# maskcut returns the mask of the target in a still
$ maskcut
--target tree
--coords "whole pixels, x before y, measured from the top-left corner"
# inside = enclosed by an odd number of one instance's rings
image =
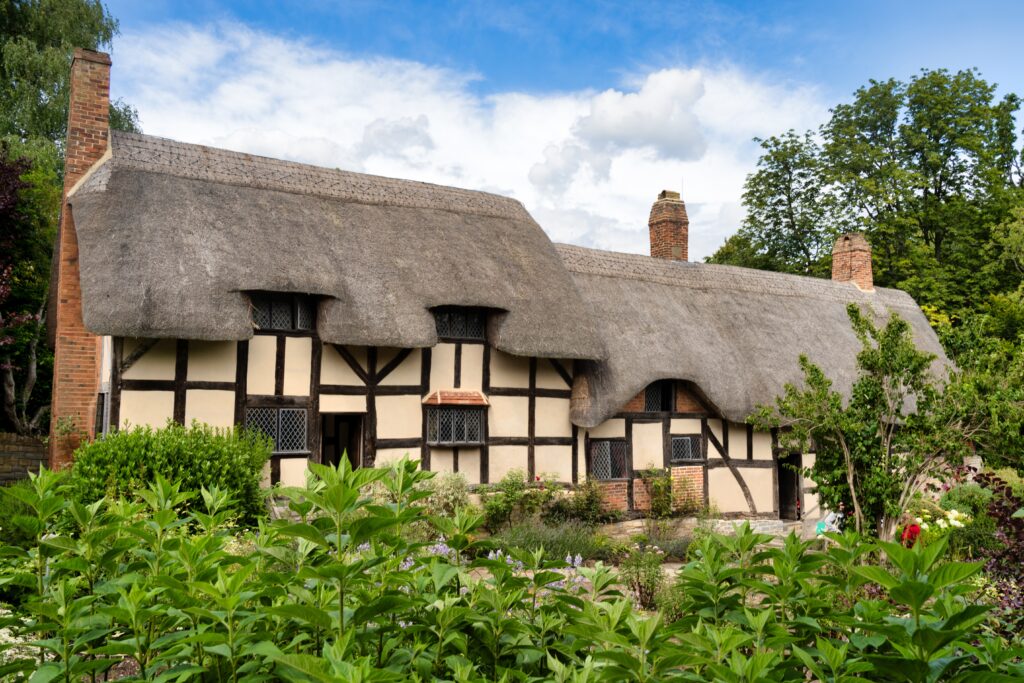
[[[0,426],[23,433],[41,428],[49,395],[52,354],[41,342],[52,252],[57,226],[63,175],[63,154],[68,113],[70,60],[74,48],[102,49],[108,47],[117,31],[117,23],[99,0],[7,0],[0,3],[0,144],[2,148],[5,202],[12,202],[18,215],[5,218],[3,229],[11,247],[5,250],[4,292],[0,296],[0,376],[3,382],[3,408]],[[111,128],[137,131],[137,113],[123,102],[114,102],[110,108]]]
[[[792,130],[782,135],[758,141],[763,149],[756,172],[747,177],[743,198],[748,213],[739,234],[746,238],[757,254],[762,254],[775,270],[808,275],[824,275],[830,270],[830,256],[835,237],[849,224],[824,177],[820,149],[809,132],[800,137]]]
[[[856,530],[891,540],[899,518],[914,495],[923,490],[929,479],[970,452],[970,441],[983,425],[977,418],[975,387],[933,376],[933,355],[917,350],[909,324],[897,315],[891,315],[883,327],[879,327],[853,303],[847,308],[851,324],[862,346],[857,356],[858,373],[848,400],[832,388],[833,383],[820,368],[801,355],[804,387],[788,384],[774,406],[762,406],[750,420],[761,429],[780,428],[781,445],[816,454],[814,464],[804,473],[816,483],[822,503],[835,510],[841,502],[852,511]]]
[[[856,91],[851,101],[834,106],[830,119],[820,130],[820,149],[809,132],[802,137],[792,132],[763,141],[758,169],[748,177],[744,201],[749,216],[739,231],[774,270],[828,276],[823,257],[834,236],[854,226],[866,233],[872,246],[875,284],[907,290],[920,302],[950,316],[974,309],[994,292],[1014,291],[1021,282],[1022,273],[999,260],[1000,246],[993,241],[993,227],[1004,222],[1012,208],[1024,203],[1020,195],[1022,158],[1013,121],[1021,102],[1015,94],[996,98],[995,87],[974,71],[925,70],[905,82],[896,80],[874,81]],[[751,255],[731,248],[718,251],[709,261],[750,266]]]

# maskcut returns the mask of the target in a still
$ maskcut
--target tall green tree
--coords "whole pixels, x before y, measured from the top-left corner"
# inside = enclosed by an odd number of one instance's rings
[[[9,212],[4,217],[4,238],[11,242],[4,250],[6,291],[0,297],[0,375],[4,410],[0,412],[0,427],[25,433],[42,429],[49,396],[52,357],[42,341],[52,251],[57,229],[63,173],[63,159],[68,113],[70,67],[73,48],[109,49],[118,24],[99,0],[0,0],[0,163],[7,182],[3,187]],[[137,113],[124,102],[113,102],[110,108],[111,127],[137,131]]]
[[[709,261],[809,275],[825,275],[829,271],[831,250],[836,236],[852,223],[851,217],[836,197],[825,177],[821,151],[810,132],[801,136],[790,130],[785,134],[758,141],[763,149],[756,172],[747,177],[742,200],[747,209],[747,216],[730,248],[715,254]]]
[[[862,345],[857,357],[857,376],[848,399],[834,389],[829,376],[805,356],[799,358],[804,377],[803,386],[788,384],[774,406],[762,406],[750,420],[761,429],[788,427],[779,433],[782,445],[815,454],[815,462],[805,473],[815,481],[823,505],[836,510],[841,502],[851,512],[856,530],[891,540],[899,519],[913,496],[924,489],[929,479],[970,453],[971,439],[986,427],[985,417],[977,412],[976,386],[934,375],[933,355],[917,350],[909,324],[894,314],[879,328],[870,315],[852,304],[847,308],[851,323]]]

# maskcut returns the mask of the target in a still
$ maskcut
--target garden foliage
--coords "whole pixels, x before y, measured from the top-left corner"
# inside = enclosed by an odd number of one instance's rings
[[[264,498],[261,488],[264,466],[273,450],[270,440],[262,434],[238,429],[218,430],[197,422],[188,427],[169,422],[164,429],[155,430],[145,426],[122,430],[83,445],[75,453],[72,481],[76,497],[84,503],[91,503],[105,497],[131,497],[136,491],[144,489],[160,476],[176,482],[182,491],[193,494],[192,498],[182,501],[183,508],[199,502],[198,495],[203,486],[216,486],[231,496],[243,523],[251,524],[264,513]]]
[[[986,607],[975,603],[968,582],[981,565],[942,561],[943,544],[915,550],[836,534],[824,551],[790,536],[782,548],[765,546],[768,539],[743,526],[735,537],[703,536],[679,575],[676,607],[671,624],[658,613],[640,613],[615,587],[619,579],[612,568],[582,566],[576,558],[552,558],[542,552],[496,551],[475,535],[482,517],[465,507],[453,517],[429,517],[438,536],[428,543],[411,542],[403,530],[424,516],[422,482],[431,476],[409,461],[384,469],[350,470],[344,458],[338,470],[314,464],[308,488],[285,491],[299,521],[280,520],[240,537],[232,530],[233,502],[222,488],[203,489],[198,499],[161,476],[141,491],[138,503],[104,498],[88,505],[69,497],[61,478],[45,470],[17,495],[33,514],[23,521],[32,540],[25,549],[2,547],[2,582],[22,586],[28,594],[0,623],[20,641],[0,670],[6,680],[79,681],[114,671],[128,680],[173,681],[807,681],[1011,681],[1024,675],[1019,646],[983,633]],[[387,487],[394,503],[372,503],[363,493],[375,481]],[[61,534],[55,521],[65,514],[73,520],[73,531]],[[871,560],[879,550],[886,559],[882,565]]]

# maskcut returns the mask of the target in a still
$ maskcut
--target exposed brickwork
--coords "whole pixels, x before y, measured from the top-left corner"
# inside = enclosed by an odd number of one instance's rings
[[[47,446],[35,438],[6,433],[0,433],[0,485],[27,478],[29,472],[38,472],[41,466],[47,464],[48,455]]]
[[[603,501],[603,506],[604,510],[625,511],[629,510],[628,501],[628,482],[623,480],[618,480],[614,481],[602,481],[598,482],[602,491]]]
[[[426,405],[449,405],[472,406],[488,406],[489,404],[486,398],[481,392],[468,390],[440,390],[430,393],[422,402]]]
[[[689,222],[685,206],[678,192],[666,190],[661,192],[652,207],[649,219],[650,253],[652,257],[683,261],[688,261],[688,232]]]
[[[832,280],[839,282],[852,282],[860,289],[864,291],[873,291],[873,276],[870,246],[863,234],[857,233],[849,233],[839,237],[834,245],[832,268]]]
[[[645,391],[642,391],[624,405],[621,412],[644,412],[646,406],[645,395]]]
[[[676,412],[681,412],[704,413],[705,409],[702,403],[681,383],[677,382],[675,389],[675,408]]]
[[[671,467],[673,506],[678,510],[697,510],[704,506],[704,485],[703,466]]]
[[[77,237],[72,215],[65,204],[62,208],[59,244],[55,322],[55,354],[53,378],[51,437],[59,420],[73,420],[76,435],[69,438],[51,438],[49,457],[51,468],[66,467],[81,435],[94,437],[97,395],[99,383],[100,338],[86,331],[82,319],[81,292]],[[74,54],[71,71],[69,116],[66,149],[64,197],[75,184],[104,154],[108,146],[109,124],[109,88],[110,58],[106,54],[77,49]]]
[[[633,479],[633,510],[644,512],[651,510],[651,497],[648,484],[644,479],[638,478]]]

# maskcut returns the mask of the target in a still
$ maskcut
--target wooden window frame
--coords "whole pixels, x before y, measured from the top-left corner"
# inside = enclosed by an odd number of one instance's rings
[[[258,291],[249,293],[251,309],[251,320],[255,333],[262,334],[283,334],[301,336],[313,335],[316,331],[317,315],[317,303],[314,297],[309,295],[283,292]],[[258,327],[256,321],[256,309],[264,302],[272,305],[275,300],[279,301],[286,300],[290,308],[291,324],[288,328],[273,327],[273,321],[268,327]],[[299,310],[302,305],[309,306],[310,323],[308,327],[299,327]]]
[[[458,343],[470,343],[487,344],[487,330],[488,314],[487,310],[480,308],[452,306],[442,306],[431,309],[437,329],[437,334],[439,342]],[[459,315],[467,317],[478,316],[480,320],[481,335],[479,337],[470,335],[458,336],[445,335],[441,333],[439,315]]]
[[[425,443],[432,448],[447,448],[480,447],[487,443],[487,430],[486,426],[487,416],[487,410],[485,406],[437,405],[426,406],[424,413],[424,421]],[[471,412],[479,414],[478,440],[474,441],[465,440],[459,441],[443,441],[430,438],[431,427],[436,415],[439,421],[441,411],[451,411],[455,413],[467,413]],[[441,429],[438,424],[438,437]]]
[[[684,434],[670,434],[667,452],[667,458],[666,467],[680,467],[705,465],[708,459],[707,448],[707,444],[701,433],[686,433]],[[695,440],[697,442],[701,457],[697,459],[675,462],[672,458],[673,444],[674,440],[679,438],[686,438]]]
[[[622,437],[616,438],[592,438],[588,439],[586,456],[587,478],[596,481],[603,482],[630,481],[632,478],[631,455],[631,447],[630,440]],[[614,443],[623,443],[625,450],[623,468],[625,476],[621,477],[599,478],[594,475],[593,458],[595,445],[605,442]]]

